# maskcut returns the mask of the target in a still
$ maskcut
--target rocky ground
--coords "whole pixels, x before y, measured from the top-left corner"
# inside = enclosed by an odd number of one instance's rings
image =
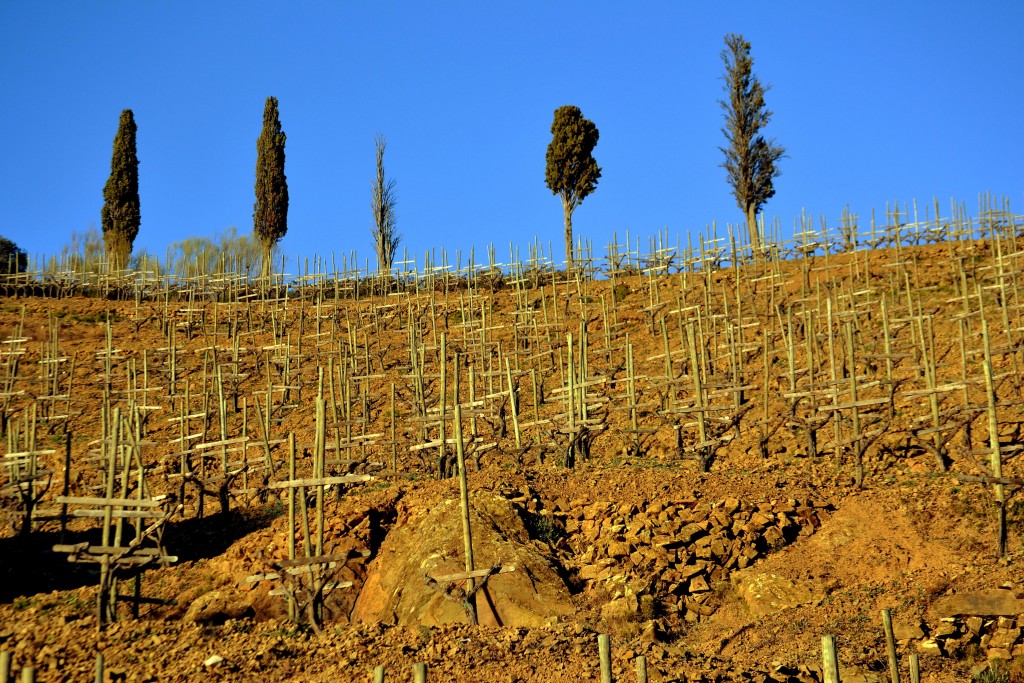
[[[889,681],[881,610],[891,610],[902,681],[912,652],[919,655],[922,681],[1024,681],[1023,505],[1009,487],[1007,555],[996,555],[996,510],[988,488],[938,472],[927,449],[908,446],[912,419],[927,412],[927,400],[908,392],[888,431],[866,456],[863,486],[854,486],[849,459],[837,460],[831,450],[809,455],[797,430],[783,426],[762,453],[753,417],[716,454],[708,473],[677,449],[673,429],[652,429],[634,450],[626,412],[614,413],[589,454],[569,469],[558,460],[558,434],[524,432],[541,444],[517,449],[511,433],[481,419],[480,431],[498,445],[470,462],[468,484],[475,567],[503,566],[477,594],[478,626],[471,626],[462,603],[426,581],[465,570],[458,478],[439,479],[415,450],[416,422],[399,427],[408,437],[396,471],[358,467],[376,479],[327,491],[323,532],[325,552],[370,551],[328,570],[323,577],[340,585],[325,596],[323,625],[289,621],[280,581],[252,578],[270,573],[288,553],[287,495],[275,489],[221,514],[212,500],[198,519],[195,494],[186,489],[184,512],[168,525],[165,547],[179,562],[145,571],[138,616],[132,615],[132,581],[122,583],[119,620],[100,631],[95,618],[97,571],[48,550],[62,540],[56,522],[38,522],[28,536],[16,535],[17,506],[8,500],[11,528],[0,541],[0,649],[13,655],[13,671],[35,665],[39,681],[72,681],[91,677],[97,652],[105,657],[107,681],[216,680],[370,681],[374,667],[385,666],[389,680],[408,680],[413,663],[426,662],[430,681],[574,681],[599,679],[598,633],[611,635],[615,680],[634,680],[637,657],[645,656],[651,681],[821,681],[821,636],[835,635],[843,681]],[[75,416],[69,422],[75,463],[86,460],[102,398],[96,352],[105,342],[107,313],[115,313],[114,340],[126,359],[147,348],[155,359],[168,339],[159,304],[77,299],[10,299],[3,301],[0,332],[19,329],[25,341],[22,389],[36,392],[33,368],[57,319],[60,349],[76,358]],[[650,290],[637,276],[617,311],[649,376],[661,367],[662,330],[649,324]],[[367,357],[380,352],[381,377],[369,383],[368,431],[387,431],[386,386],[407,371],[387,358],[409,358],[400,324],[367,343]],[[946,300],[955,274],[944,251],[933,247],[914,262],[924,304]],[[155,443],[148,477],[155,491],[177,493],[169,465],[157,466],[178,428],[153,418],[147,438]],[[282,411],[279,431],[297,432],[300,472],[311,472],[312,408]],[[195,334],[179,362],[201,395],[204,343],[231,349],[231,338]],[[1003,441],[1015,442],[1020,409],[1017,381],[1004,378],[999,391]],[[489,294],[498,325],[519,308],[506,285]],[[955,349],[955,326],[934,305],[937,347]],[[306,305],[306,323],[288,322],[315,352],[314,305]],[[951,455],[952,472],[979,473],[967,446]],[[94,538],[96,522],[74,520],[63,542]],[[956,377],[960,367],[959,351],[942,354],[939,377]],[[70,491],[83,494],[99,475],[79,467]],[[58,488],[63,424],[49,439]],[[787,386],[784,360],[771,380],[779,408]],[[754,357],[746,370],[751,384],[761,380],[762,361]],[[912,360],[897,368],[912,391],[916,377]],[[293,526],[299,545],[318,534],[312,513],[309,532]],[[975,423],[974,450],[985,446],[984,415]],[[305,365],[304,383],[315,388],[319,362]],[[830,267],[853,278],[854,263],[838,259]],[[601,319],[591,318],[593,344],[601,348]],[[386,461],[391,449],[375,446],[366,457]],[[473,334],[451,343],[471,355]],[[594,286],[594,298],[614,295],[608,283]],[[255,378],[267,373],[257,356],[250,370]],[[1018,463],[1008,454],[1004,475],[1015,475]],[[440,319],[441,300],[422,305]],[[448,323],[459,297],[452,294],[444,318]],[[520,405],[530,406],[528,386],[520,388]],[[1003,355],[997,368],[1009,372],[1013,358]],[[870,262],[883,283],[885,262]],[[677,283],[670,281],[663,295],[670,302]],[[174,399],[163,399],[168,414],[176,414]],[[8,414],[23,420],[18,400]],[[574,318],[565,318],[560,329],[574,330]],[[795,293],[802,276],[792,263]],[[643,424],[657,425],[652,409]],[[153,384],[167,378],[153,369]],[[606,372],[595,359],[592,374]]]

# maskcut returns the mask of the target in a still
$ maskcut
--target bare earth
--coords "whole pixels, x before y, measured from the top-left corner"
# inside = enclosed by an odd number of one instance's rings
[[[1024,392],[1016,364],[1024,362],[1014,245],[1001,244],[1003,271],[992,244],[962,242],[784,262],[774,277],[761,266],[694,273],[518,288],[509,278],[406,294],[335,299],[334,287],[285,302],[217,303],[173,294],[140,301],[10,296],[0,301],[0,337],[21,356],[0,363],[5,383],[10,453],[21,450],[31,405],[55,390],[40,378],[43,358],[62,357],[56,394],[72,392],[69,419],[39,420],[35,445],[54,477],[40,507],[51,512],[64,484],[64,433],[71,432],[71,496],[101,495],[102,471],[91,456],[101,432],[108,316],[111,336],[110,406],[150,405],[141,429],[148,494],[180,494],[179,417],[186,407],[206,443],[222,438],[215,367],[239,376],[225,381],[225,433],[263,443],[256,403],[267,409],[267,382],[292,389],[271,391],[273,474],[253,466],[225,516],[210,495],[199,519],[196,487],[185,485],[182,511],[168,525],[164,544],[177,563],[145,571],[138,617],[132,616],[132,580],[122,581],[118,620],[100,631],[95,616],[98,570],[49,550],[62,541],[58,521],[39,521],[22,537],[17,499],[10,491],[0,504],[9,521],[0,532],[0,650],[13,653],[13,672],[35,665],[39,681],[91,681],[98,651],[105,656],[107,681],[371,681],[374,667],[384,665],[389,680],[410,680],[413,663],[426,662],[430,681],[599,681],[598,634],[611,634],[614,680],[634,681],[637,656],[645,655],[650,681],[821,681],[821,637],[835,635],[843,682],[890,680],[881,610],[891,609],[902,681],[912,652],[919,654],[922,681],[970,681],[994,660],[1010,681],[1024,681],[1022,498],[1006,486],[1007,554],[998,558],[994,487],[953,475],[985,475],[990,459],[980,307],[989,324],[1003,477],[1022,476],[1018,451]],[[288,480],[288,432],[296,434],[298,477],[312,477],[318,368],[322,368],[329,448],[361,434],[380,434],[367,446],[349,448],[327,474],[370,473],[373,481],[330,488],[325,494],[324,553],[368,549],[370,556],[335,569],[331,579],[352,584],[327,593],[323,626],[291,622],[274,580],[250,581],[288,556],[287,494],[264,484]],[[446,337],[446,437],[452,437],[453,376],[459,373],[475,566],[511,565],[476,595],[480,626],[471,626],[462,605],[428,586],[426,579],[465,570],[458,477],[438,477],[438,448],[411,449],[439,436],[437,423],[419,418],[410,338],[422,348],[425,405],[436,411],[441,391],[439,345]],[[593,401],[590,450],[565,467],[568,333],[578,365],[581,320],[587,332],[587,401]],[[708,403],[707,439],[717,439],[709,472],[701,472],[687,322],[694,321]],[[934,363],[934,386],[958,385],[936,393],[950,469],[941,473],[930,446],[929,362]],[[833,413],[815,407],[851,403],[848,377],[857,376],[859,402],[889,397],[882,299],[888,316],[893,399],[841,410],[838,436]],[[72,518],[63,542],[97,541],[100,519]],[[625,346],[628,334],[635,363],[638,432],[632,432]],[[814,455],[797,417],[825,415]],[[866,435],[862,486],[857,487],[854,416]],[[517,389],[522,445],[517,448],[507,383],[510,374]],[[392,460],[390,393],[395,385],[397,462]],[[61,414],[60,401],[42,399],[37,417]],[[814,408],[792,394],[819,388]],[[308,495],[312,536],[316,536],[313,486]],[[171,387],[170,344],[175,344],[175,386]],[[545,400],[536,406],[531,368]],[[299,557],[307,536],[296,522]],[[958,317],[966,311],[965,352]],[[263,446],[246,451],[262,465]]]

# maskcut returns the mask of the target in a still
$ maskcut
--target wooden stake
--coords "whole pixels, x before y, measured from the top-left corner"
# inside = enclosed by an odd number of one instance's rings
[[[636,659],[637,683],[648,683],[647,661],[645,655],[639,655]]]
[[[521,450],[522,446],[522,442],[518,414],[518,407],[515,393],[513,389],[509,360],[507,357],[505,361],[509,400],[514,429],[515,438],[517,450]]]
[[[456,401],[454,408],[454,435],[456,446],[460,492],[460,504],[462,516],[465,560],[465,567],[467,572],[472,572],[475,568],[474,563],[467,476],[461,422],[461,405]],[[470,612],[473,625],[478,624],[475,596],[471,599]],[[469,577],[466,584],[466,590],[467,594],[472,592],[475,584],[474,579]]]
[[[601,683],[613,683],[612,670],[610,636],[607,634],[599,634],[598,639]]]
[[[837,657],[835,640],[833,636],[824,636],[822,639],[822,651],[823,665],[824,683],[840,683],[838,662]]]
[[[993,477],[997,479],[1002,478],[1002,462],[998,432],[998,420],[996,410],[996,397],[991,356],[990,340],[987,320],[982,316],[982,327],[985,357],[984,366],[987,400],[987,411],[989,431],[990,465]],[[1005,490],[1003,484],[999,483],[993,485],[998,509],[998,557],[1004,557],[1006,553],[1006,519]]]
[[[890,609],[884,609],[881,611],[886,641],[891,683],[900,683],[896,650]]]

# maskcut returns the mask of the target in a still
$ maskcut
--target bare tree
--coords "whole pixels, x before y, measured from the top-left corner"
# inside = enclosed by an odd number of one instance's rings
[[[372,230],[380,274],[390,273],[401,235],[397,232],[396,221],[396,209],[397,195],[394,179],[387,179],[384,167],[384,156],[387,142],[383,135],[378,134],[375,138],[376,156],[376,176],[372,184],[372,195],[371,206],[374,222]]]

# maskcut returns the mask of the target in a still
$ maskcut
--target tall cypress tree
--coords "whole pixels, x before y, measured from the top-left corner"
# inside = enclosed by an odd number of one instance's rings
[[[764,98],[765,88],[753,72],[753,59],[750,53],[751,45],[742,35],[730,34],[725,37],[726,47],[721,54],[725,69],[723,88],[728,98],[719,101],[725,115],[725,126],[723,130],[729,145],[719,148],[725,156],[724,167],[738,205],[744,211],[751,243],[755,258],[761,258],[763,253],[756,217],[765,202],[776,194],[772,181],[781,173],[776,163],[785,155],[785,149],[760,134],[761,129],[771,120],[772,113],[766,106]]]
[[[110,175],[103,191],[104,203],[101,213],[101,222],[105,244],[111,270],[119,270],[127,267],[134,241],[138,233],[141,221],[136,144],[137,127],[131,109],[124,109],[121,114],[118,129],[114,139]]]
[[[273,249],[276,244],[287,232],[288,191],[285,173],[285,147],[286,137],[279,120],[277,97],[268,97],[265,104],[262,130],[257,142],[257,155],[255,184],[254,233],[262,248],[262,261],[261,276],[268,279],[271,273]]]

